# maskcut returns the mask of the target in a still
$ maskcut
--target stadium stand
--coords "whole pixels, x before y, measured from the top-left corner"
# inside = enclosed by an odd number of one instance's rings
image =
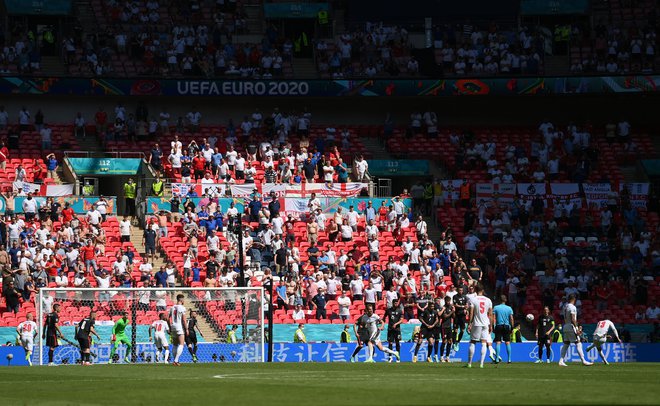
[[[615,187],[628,183],[620,166],[659,156],[654,143],[655,129],[616,117],[607,122],[541,122],[534,125],[513,114],[510,124],[490,123],[486,113],[471,125],[443,125],[434,111],[411,111],[405,125],[378,125],[371,122],[321,124],[300,104],[281,110],[249,112],[237,123],[202,116],[193,106],[187,113],[154,110],[141,100],[133,113],[119,101],[113,110],[70,122],[73,110],[60,117],[31,116],[25,109],[11,117],[0,107],[0,183],[9,213],[0,223],[3,296],[0,302],[0,327],[13,327],[35,309],[34,294],[39,287],[132,287],[155,286],[229,287],[242,285],[238,234],[244,249],[246,282],[257,287],[272,279],[279,286],[271,299],[275,323],[342,324],[355,321],[375,295],[376,311],[383,312],[394,293],[404,299],[405,322],[417,322],[417,300],[453,295],[459,285],[471,290],[476,283],[485,283],[491,297],[506,294],[518,320],[548,305],[559,322],[561,307],[570,293],[578,294],[580,316],[585,324],[604,318],[627,324],[647,324],[658,319],[652,302],[660,293],[659,218],[657,211],[632,205],[629,189]],[[48,27],[37,32],[16,22],[2,42],[2,75],[43,75],[42,54],[53,52],[64,61],[69,77],[239,78],[244,79],[295,78],[294,57],[301,57],[300,39],[273,25],[253,33],[248,27],[247,7],[263,5],[261,1],[140,1],[90,0],[96,31],[77,30],[55,42]],[[355,23],[331,36],[312,35],[314,76],[323,79],[421,78],[429,75],[416,58],[420,51],[430,50],[433,64],[442,67],[438,77],[545,75],[554,32],[541,25],[518,26],[460,20],[432,26],[427,50],[420,45],[421,32],[393,22]],[[91,141],[105,152],[132,151],[143,152],[152,170],[168,182],[167,193],[151,194],[174,208],[145,215],[141,226],[157,234],[158,263],[138,246],[129,220],[111,215],[99,222],[98,206],[76,216],[51,202],[37,213],[11,214],[14,199],[25,194],[19,182],[49,185],[60,182],[48,165],[63,162],[65,151],[81,149]],[[566,74],[599,73],[608,75],[657,72],[654,1],[614,2],[593,5],[593,20],[577,22],[570,27]],[[256,196],[265,184],[363,183],[369,180],[360,169],[382,151],[374,147],[374,139],[382,140],[389,157],[426,159],[438,163],[447,179],[422,178],[398,196],[386,196],[382,208],[365,206],[352,211],[287,215],[270,207],[272,196]],[[477,184],[546,184],[612,184],[615,191],[604,206],[513,197],[507,205],[480,200]],[[255,198],[212,193],[176,195],[173,184],[202,185],[206,183],[232,185],[255,184]],[[204,305],[217,329],[240,322],[241,303],[220,310],[217,302]],[[75,322],[90,309],[66,300],[61,321]],[[122,309],[109,304],[98,309],[98,320],[116,319]],[[157,318],[156,303],[138,313],[138,323],[147,324]],[[246,207],[243,215],[223,210],[219,200],[227,198]],[[396,106],[408,117],[407,101],[396,100]],[[316,208],[313,196],[301,195],[308,208]],[[436,241],[429,228],[440,230]],[[8,291],[12,279],[17,292]],[[410,210],[401,201],[412,201]]]

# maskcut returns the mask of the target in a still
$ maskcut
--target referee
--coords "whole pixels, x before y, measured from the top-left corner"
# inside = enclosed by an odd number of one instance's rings
[[[505,295],[501,295],[501,303],[493,308],[493,315],[494,313],[496,323],[494,331],[495,336],[494,341],[496,344],[496,348],[495,363],[499,363],[500,355],[500,345],[503,340],[506,345],[507,355],[508,359],[507,363],[510,364],[512,359],[511,344],[511,332],[514,324],[513,311],[511,307],[507,305],[507,298]]]
[[[94,328],[96,313],[92,310],[89,316],[81,321],[76,327],[76,338],[80,346],[81,356],[81,365],[91,365],[90,355],[91,339],[90,335],[93,334],[97,339],[101,340]]]

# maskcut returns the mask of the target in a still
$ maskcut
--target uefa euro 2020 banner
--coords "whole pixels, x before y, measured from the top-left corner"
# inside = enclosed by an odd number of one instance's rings
[[[660,75],[622,75],[618,76],[523,77],[471,78],[441,79],[382,79],[332,80],[242,80],[156,79],[145,78],[137,79],[42,77],[7,76],[0,78],[0,94],[41,94],[95,96],[170,96],[211,97],[374,97],[418,96],[437,97],[496,95],[500,96],[568,94],[632,94],[655,93],[660,91]]]
[[[356,343],[329,343],[296,344],[292,343],[273,343],[273,362],[348,362]],[[200,349],[197,353],[200,362],[257,362],[260,350],[256,344],[199,343]],[[603,351],[608,362],[613,363],[636,362],[660,362],[660,345],[648,343],[608,343],[603,346]],[[538,358],[538,347],[535,342],[512,343],[513,362],[535,362]],[[23,349],[19,346],[0,347],[0,366],[27,366]],[[55,349],[54,360],[56,364],[74,364],[79,357],[79,348],[69,345],[63,345]],[[140,343],[136,345],[137,363],[154,363],[156,351],[153,343]],[[97,356],[95,363],[108,363],[111,344],[92,345],[92,350]],[[467,362],[468,344],[462,343],[458,351],[452,351],[450,358],[452,362]],[[401,343],[401,362],[411,362],[414,352],[414,343]],[[571,346],[567,356],[566,362],[580,362],[575,346]],[[551,362],[557,362],[562,344],[556,343],[552,345]],[[587,360],[594,362],[602,362],[595,349],[585,353]],[[385,354],[377,350],[374,359],[378,362],[386,362]],[[419,359],[426,360],[427,346],[420,346]],[[185,351],[182,355],[181,362],[192,362],[189,352]],[[366,348],[357,357],[358,361],[366,361]],[[123,359],[126,349],[123,345],[118,350],[119,359]],[[219,354],[232,354],[229,359]],[[44,365],[48,353],[44,352]]]

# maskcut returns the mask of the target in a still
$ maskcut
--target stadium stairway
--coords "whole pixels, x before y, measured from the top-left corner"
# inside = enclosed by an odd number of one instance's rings
[[[187,295],[184,304],[185,308],[189,310],[195,310],[198,316],[197,317],[198,326],[206,342],[218,342],[222,340],[219,334],[219,330],[215,328],[211,325],[207,319],[208,312],[203,308],[197,305],[198,301],[191,301]],[[190,315],[186,315],[187,317]]]
[[[297,78],[302,79],[317,79],[318,77],[317,67],[312,58],[293,58],[293,70]]]
[[[66,67],[59,56],[43,56],[41,60],[41,72],[48,72],[48,75],[53,76],[64,76],[68,74],[67,68]]]

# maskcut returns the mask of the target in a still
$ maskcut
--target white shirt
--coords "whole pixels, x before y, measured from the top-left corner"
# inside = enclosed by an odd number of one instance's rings
[[[563,310],[564,320],[565,326],[570,325],[572,325],[572,317],[574,314],[577,318],[577,309],[575,305],[568,303],[566,303]]]
[[[646,318],[649,320],[657,320],[660,315],[660,307],[655,306],[657,307],[653,308],[649,307],[646,311]]]
[[[20,323],[17,328],[22,338],[32,339],[37,333],[37,324],[33,321],[27,320]]]
[[[350,316],[350,308],[351,302],[350,298],[346,296],[347,297],[341,297],[337,298],[337,302],[339,306],[339,315],[342,316]]]
[[[364,298],[365,302],[374,303],[376,302],[376,290],[371,286],[364,290]]]
[[[478,295],[471,300],[474,310],[473,315],[473,326],[477,326],[486,327],[490,326],[491,322],[489,315],[489,311],[492,310],[492,302],[488,297]]]
[[[171,307],[169,313],[169,317],[170,325],[172,330],[183,330],[182,319],[186,311],[185,306],[177,304]]]
[[[342,225],[341,228],[341,237],[347,239],[348,239],[352,238],[352,234],[353,234],[352,228],[348,225]]]
[[[102,218],[101,214],[96,210],[92,210],[94,211],[88,211],[87,213],[87,217],[89,220],[90,224],[94,225],[98,225],[100,222]]]
[[[613,332],[616,338],[618,339],[618,332],[614,324],[614,323],[609,320],[605,320],[599,321],[596,328],[594,332],[594,336],[606,336],[610,328]]]
[[[153,323],[152,323],[151,327],[155,333],[156,334],[164,336],[168,329],[168,325],[166,321],[162,320],[158,320]]]
[[[127,220],[119,222],[120,230],[120,235],[125,236],[130,235],[131,224],[129,220]]]
[[[352,295],[362,295],[363,293],[364,288],[364,284],[362,280],[360,279],[355,279],[350,282],[350,287]]]
[[[387,306],[388,308],[392,306],[393,301],[398,298],[399,294],[395,291],[389,291],[389,289],[386,293],[386,300]]]

